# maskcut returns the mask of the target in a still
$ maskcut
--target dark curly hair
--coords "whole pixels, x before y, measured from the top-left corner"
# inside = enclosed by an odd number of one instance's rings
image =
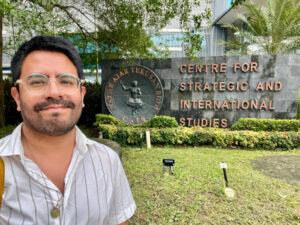
[[[65,54],[69,58],[76,68],[80,79],[84,79],[84,73],[83,75],[82,65],[80,57],[78,53],[72,44],[68,41],[64,39],[58,37],[48,36],[36,36],[29,41],[22,44],[13,57],[11,63],[11,74],[14,83],[19,78],[21,73],[23,62],[27,55],[34,51],[41,50],[55,52],[59,52]]]

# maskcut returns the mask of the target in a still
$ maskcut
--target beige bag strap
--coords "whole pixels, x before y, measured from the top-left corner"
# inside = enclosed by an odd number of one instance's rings
[[[0,156],[0,208],[2,204],[2,195],[4,191],[4,183],[5,169],[3,160]]]

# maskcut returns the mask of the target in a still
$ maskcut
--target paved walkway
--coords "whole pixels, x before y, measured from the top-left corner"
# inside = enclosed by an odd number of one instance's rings
[[[294,185],[299,185],[300,187],[300,156],[292,155],[277,155],[275,156],[269,156],[261,157],[254,159],[251,163],[254,168],[271,177],[282,179],[288,182],[289,184]]]

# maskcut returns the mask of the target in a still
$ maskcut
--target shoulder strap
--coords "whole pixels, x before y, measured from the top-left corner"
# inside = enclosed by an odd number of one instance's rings
[[[3,160],[0,156],[0,208],[2,204],[2,195],[4,191],[4,183],[5,169]]]

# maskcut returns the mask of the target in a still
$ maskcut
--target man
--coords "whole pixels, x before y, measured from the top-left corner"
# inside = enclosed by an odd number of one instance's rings
[[[23,122],[14,130],[12,134],[0,140],[0,155],[5,165],[5,186],[0,213],[0,224],[6,224],[15,225],[28,224],[101,225],[109,225],[124,224],[134,213],[136,207],[126,177],[119,159],[116,153],[107,147],[86,138],[75,125],[81,114],[86,89],[82,84],[83,74],[80,57],[73,46],[66,40],[54,37],[37,36],[24,44],[19,48],[12,60],[11,67],[13,80],[17,86],[11,89],[11,93],[23,118]]]

